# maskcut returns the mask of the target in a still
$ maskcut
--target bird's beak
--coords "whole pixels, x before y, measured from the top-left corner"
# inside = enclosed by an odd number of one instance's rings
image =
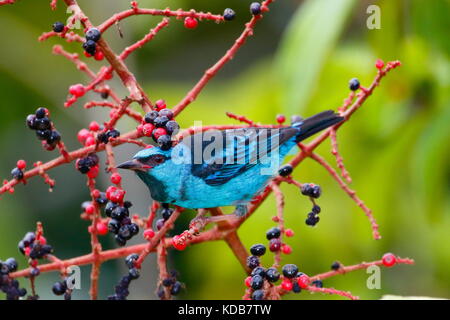
[[[147,167],[146,169],[145,167],[142,163],[135,159],[129,161],[127,161],[117,166],[117,168],[122,169],[137,170],[146,171]]]

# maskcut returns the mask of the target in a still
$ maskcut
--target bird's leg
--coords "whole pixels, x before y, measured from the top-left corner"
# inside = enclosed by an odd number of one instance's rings
[[[235,210],[234,213],[236,216],[241,217],[246,215],[248,211],[247,205],[237,205]]]

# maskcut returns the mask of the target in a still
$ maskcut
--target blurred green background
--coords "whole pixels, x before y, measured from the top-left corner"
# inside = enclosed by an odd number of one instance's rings
[[[378,220],[383,238],[379,241],[372,240],[369,223],[362,212],[323,169],[311,160],[305,160],[294,175],[299,181],[319,183],[323,188],[321,222],[313,229],[303,223],[311,205],[293,186],[281,186],[286,195],[286,226],[295,230],[296,236],[287,241],[294,249],[293,254],[284,258],[284,263],[296,263],[302,271],[311,274],[327,271],[334,260],[349,264],[377,259],[387,251],[416,259],[416,265],[382,269],[381,290],[369,290],[366,286],[367,273],[362,271],[326,280],[325,286],[348,290],[364,299],[378,299],[384,294],[436,296],[450,298],[450,218],[449,201],[450,75],[448,31],[450,27],[450,3],[445,0],[364,1],[350,0],[278,0],[256,29],[255,34],[190,107],[177,119],[183,127],[191,126],[196,119],[206,124],[232,123],[225,115],[226,111],[243,114],[256,121],[272,124],[277,113],[310,115],[328,108],[336,109],[348,94],[348,79],[357,76],[366,87],[375,76],[374,60],[402,60],[403,66],[390,74],[363,107],[338,133],[340,149],[353,179],[351,186],[373,211]],[[55,13],[48,8],[48,1],[20,1],[16,5],[0,7],[0,30],[2,41],[0,52],[0,151],[0,177],[8,177],[18,158],[26,159],[29,165],[36,160],[47,161],[58,153],[43,151],[33,133],[24,126],[24,117],[40,106],[47,106],[69,149],[77,148],[76,132],[92,119],[101,121],[107,117],[106,110],[83,110],[81,101],[69,110],[62,108],[70,84],[88,81],[69,61],[51,54],[52,45],[63,42],[56,38],[40,44],[36,39],[57,20],[65,21],[67,15],[62,4]],[[196,30],[187,30],[176,19],[149,44],[129,58],[129,65],[153,100],[164,98],[171,107],[178,102],[207,68],[217,60],[233,42],[250,16],[248,8],[251,1],[233,0],[176,0],[172,1],[140,0],[141,7],[192,8],[220,13],[227,6],[238,12],[235,21],[223,24],[202,22]],[[86,222],[79,220],[80,203],[88,198],[84,177],[75,171],[71,164],[49,172],[58,183],[51,194],[40,178],[31,179],[26,187],[18,186],[14,195],[3,195],[0,201],[1,225],[0,259],[16,256],[23,268],[27,261],[17,252],[17,243],[26,232],[33,229],[36,221],[43,221],[47,239],[61,259],[87,253],[90,249]],[[190,299],[234,299],[242,297],[244,272],[224,242],[214,242],[191,247],[186,252],[170,252],[170,268],[176,268],[187,288],[180,297]],[[274,198],[270,197],[256,214],[238,231],[246,247],[265,241],[265,231],[274,224],[269,218],[275,213]],[[117,51],[141,37],[161,19],[157,17],[139,16],[120,23],[125,38],[120,38],[114,28],[104,35]],[[79,0],[82,6],[96,24],[114,13],[129,8],[129,1]],[[154,298],[156,270],[153,256],[144,266],[142,279],[132,284],[130,299]],[[125,186],[136,213],[145,214],[150,201],[147,191],[131,174],[124,174]],[[123,261],[111,261],[103,265],[100,286],[100,297],[105,298],[126,270]],[[376,3],[381,9],[381,30],[370,30],[366,27],[367,7]],[[37,278],[38,294],[44,298],[54,298],[49,287],[59,276],[53,272]],[[87,298],[89,283],[89,267],[82,267],[83,290],[74,292],[74,299]],[[116,153],[119,161],[128,159],[136,151],[135,147],[120,147]],[[337,297],[304,294],[288,295],[288,299],[333,299]],[[175,232],[185,229],[194,212],[186,212],[178,222]],[[328,141],[318,151],[334,164]],[[101,240],[105,248],[115,247],[110,235]],[[82,53],[78,44],[63,44],[67,50]],[[133,123],[124,121],[118,127],[124,132],[132,128]],[[100,177],[102,187],[107,186],[107,175]],[[273,257],[268,253],[263,260],[267,266]],[[89,61],[93,68],[101,67],[98,62]],[[92,93],[84,99],[100,99]],[[116,78],[111,85],[121,88]]]

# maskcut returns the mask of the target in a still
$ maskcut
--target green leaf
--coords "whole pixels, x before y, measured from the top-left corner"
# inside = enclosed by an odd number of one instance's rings
[[[356,2],[355,0],[309,0],[302,5],[294,16],[282,41],[277,60],[276,67],[280,76],[282,90],[281,103],[283,111],[289,114],[297,113],[304,108],[311,98],[321,71],[327,57],[334,48],[338,38],[342,31],[346,20]]]

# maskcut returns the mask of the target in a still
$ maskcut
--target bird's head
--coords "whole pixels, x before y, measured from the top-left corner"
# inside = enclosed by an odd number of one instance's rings
[[[147,148],[140,151],[134,156],[132,160],[120,164],[117,168],[133,170],[137,173],[148,172],[153,169],[163,167],[166,162],[171,159],[170,150],[166,151],[162,150],[156,146],[152,148]]]

